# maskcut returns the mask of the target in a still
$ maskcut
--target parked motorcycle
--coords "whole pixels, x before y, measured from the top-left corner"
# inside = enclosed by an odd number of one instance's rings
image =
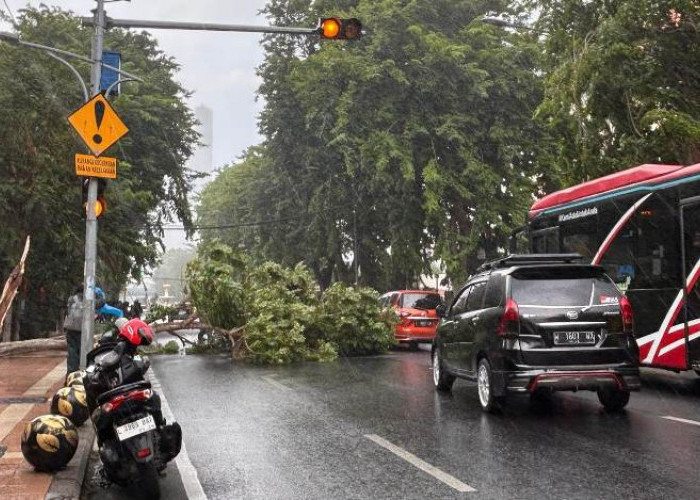
[[[160,498],[159,475],[170,461],[176,457],[180,450],[182,439],[181,427],[176,422],[167,425],[162,415],[159,396],[152,390],[151,385],[144,377],[150,365],[148,358],[137,353],[137,346],[151,344],[155,337],[151,328],[144,321],[133,319],[127,322],[121,322],[116,331],[104,336],[97,347],[87,355],[87,365],[84,381],[91,418],[96,432],[102,466],[101,473],[103,487],[115,483],[123,487],[133,486],[146,498]]]

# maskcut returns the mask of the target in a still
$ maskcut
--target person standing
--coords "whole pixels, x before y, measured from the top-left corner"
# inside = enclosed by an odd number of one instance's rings
[[[67,369],[67,373],[71,373],[78,370],[80,366],[81,337],[83,313],[83,286],[81,285],[76,290],[74,294],[69,298],[67,306],[67,313],[64,322],[64,329],[68,346]],[[111,306],[106,303],[106,297],[103,291],[99,287],[95,287],[95,314],[117,318],[124,317],[123,310]]]
[[[138,300],[135,300],[135,301],[132,308],[133,314],[132,318],[136,318],[140,319],[142,314],[143,314],[143,310],[142,306]]]
[[[66,334],[66,339],[68,348],[67,359],[67,373],[71,373],[79,369],[81,336],[83,313],[83,287],[81,284],[71,296],[68,300],[67,307],[67,311],[63,327]]]

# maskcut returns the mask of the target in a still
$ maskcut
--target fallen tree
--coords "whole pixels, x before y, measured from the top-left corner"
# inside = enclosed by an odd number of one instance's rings
[[[0,357],[7,357],[37,352],[40,351],[67,351],[67,345],[65,337],[56,337],[48,339],[37,339],[0,343]]]
[[[257,266],[248,265],[244,257],[225,245],[215,242],[199,249],[200,256],[188,265],[187,278],[192,301],[200,320],[199,324],[191,317],[180,323],[157,326],[163,331],[175,331],[188,326],[207,330],[214,341],[223,339],[233,358],[245,357],[255,362],[266,364],[280,364],[307,360],[330,361],[338,356],[369,355],[385,352],[394,342],[392,327],[396,320],[395,313],[382,310],[378,302],[378,292],[365,288],[355,289],[338,282],[322,293],[309,269],[301,263],[291,269],[269,261]]]

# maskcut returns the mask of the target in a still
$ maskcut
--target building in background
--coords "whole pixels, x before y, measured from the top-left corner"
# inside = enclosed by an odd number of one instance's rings
[[[189,169],[199,173],[210,174],[214,173],[213,153],[214,141],[213,110],[205,105],[199,105],[194,110],[195,116],[199,124],[196,129],[200,136],[200,145],[194,152],[188,161],[186,167]],[[186,247],[188,243],[186,239],[184,230],[178,230],[166,229],[164,238],[166,250],[181,248]],[[192,192],[190,193],[189,200],[190,206],[194,207],[197,197],[204,187],[212,178],[208,176],[195,181]]]
[[[214,170],[213,159],[213,146],[214,142],[213,133],[213,110],[206,106],[200,105],[195,108],[195,116],[199,124],[197,131],[201,134],[200,141],[200,145],[188,162],[188,168],[201,173],[211,174]],[[204,178],[198,181],[194,191],[198,194],[202,188],[210,179]]]

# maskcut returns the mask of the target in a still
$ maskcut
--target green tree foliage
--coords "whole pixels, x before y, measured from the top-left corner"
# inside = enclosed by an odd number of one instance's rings
[[[356,289],[341,283],[336,283],[324,291],[322,303],[322,314],[320,322],[328,340],[344,355],[364,355],[385,352],[388,346],[387,325],[394,325],[397,320],[395,312],[389,309],[383,310],[378,310],[378,302],[379,294],[374,290],[367,288]]]
[[[215,242],[200,248],[200,254],[198,258],[189,262],[186,269],[189,290],[193,302],[202,318],[210,324],[229,330],[245,324],[245,302],[244,279],[246,266],[245,261],[228,246]]]
[[[249,359],[263,364],[280,364],[307,360],[330,361],[340,354],[349,356],[382,353],[393,343],[393,316],[380,309],[377,292],[366,289],[355,290],[339,284],[334,285],[322,294],[314,276],[304,264],[298,264],[292,268],[268,261],[258,265],[246,265],[245,260],[225,244],[215,241],[201,247],[199,257],[188,265],[187,273],[193,301],[202,318],[212,325],[229,330],[245,325],[245,338]]]
[[[508,231],[521,224],[533,193],[545,180],[536,163],[536,153],[547,143],[531,117],[542,98],[535,38],[511,33],[479,22],[478,16],[503,9],[506,2],[442,0],[396,1],[273,0],[265,12],[278,24],[312,24],[324,13],[362,18],[369,35],[352,44],[276,36],[266,39],[267,58],[260,70],[263,82],[259,93],[267,102],[259,124],[266,142],[248,153],[240,164],[229,167],[204,191],[199,219],[204,225],[260,221],[256,226],[226,228],[213,234],[261,259],[269,259],[291,265],[303,259],[325,289],[332,281],[353,281],[351,258],[359,264],[362,283],[381,289],[411,286],[436,257],[444,261],[451,276],[460,281],[474,268],[480,250],[493,257],[505,246]]]
[[[66,117],[82,104],[82,93],[73,74],[66,68],[40,51],[0,43],[0,177],[0,228],[0,277],[4,278],[17,261],[25,235],[32,235],[32,248],[28,259],[26,288],[22,295],[24,302],[22,335],[29,336],[39,329],[53,329],[66,297],[82,281],[84,253],[84,211],[81,205],[81,179],[75,176],[73,162],[74,153],[85,153],[85,148],[66,122]],[[178,64],[160,51],[155,41],[147,34],[111,28],[106,34],[105,49],[118,49],[122,54],[124,69],[144,77],[145,84],[123,84],[121,96],[113,99],[114,106],[130,129],[130,134],[104,154],[119,157],[118,179],[107,187],[107,212],[100,221],[98,252],[98,282],[113,299],[130,276],[137,277],[146,266],[156,263],[163,223],[177,216],[190,228],[191,218],[186,197],[191,180],[183,165],[197,139],[193,129],[194,119],[184,103],[185,90],[173,80]],[[90,54],[91,27],[83,27],[75,16],[59,9],[42,6],[19,12],[17,30],[24,39],[86,55]],[[89,82],[89,65],[77,62],[84,79]]]
[[[584,2],[580,0],[535,0],[530,3],[540,14],[538,27],[550,33],[546,40],[547,66],[546,96],[537,113],[556,141],[556,155],[552,161],[558,163],[567,184],[643,163],[663,162],[687,165],[700,162],[700,76],[698,68],[700,57],[700,3],[692,0],[596,0]]]

